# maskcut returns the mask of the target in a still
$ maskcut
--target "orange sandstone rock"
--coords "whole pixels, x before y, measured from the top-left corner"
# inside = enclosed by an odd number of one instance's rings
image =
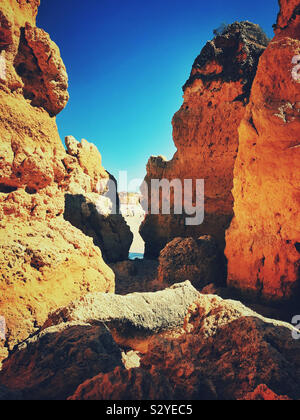
[[[177,152],[169,163],[162,157],[151,157],[147,166],[146,182],[150,185],[152,179],[205,179],[205,220],[201,226],[185,226],[185,216],[171,215],[147,215],[141,229],[141,234],[146,243],[146,255],[157,257],[164,246],[175,237],[191,236],[195,238],[207,234],[214,236],[223,249],[225,245],[225,232],[233,216],[233,201],[231,191],[233,183],[233,169],[238,147],[238,128],[243,117],[259,58],[268,42],[266,37],[258,26],[248,22],[232,24],[206,45],[194,63],[190,77],[184,87],[184,103],[173,119],[173,136]],[[174,196],[170,202],[174,206]]]
[[[299,288],[300,272],[300,146],[299,140],[300,120],[300,84],[292,77],[293,57],[300,54],[300,28],[299,1],[287,1],[281,1],[281,8],[276,29],[276,35],[261,58],[253,85],[250,101],[244,118],[239,129],[239,151],[235,166],[233,195],[235,202],[234,209],[235,217],[227,233],[226,244],[226,255],[228,259],[228,285],[255,296],[272,301],[285,301],[297,296]]]
[[[0,316],[5,317],[7,328],[6,340],[0,341],[0,362],[14,345],[25,339],[44,323],[49,312],[66,305],[88,292],[114,292],[114,274],[104,261],[100,250],[87,235],[74,227],[64,219],[66,196],[83,196],[95,203],[107,189],[107,183],[110,177],[101,164],[101,156],[96,147],[86,141],[79,143],[74,139],[67,143],[67,152],[63,146],[56,127],[55,115],[63,109],[68,100],[67,85],[67,74],[58,48],[50,39],[49,35],[34,25],[39,4],[39,0],[8,0],[0,3],[0,49],[1,63],[5,64],[0,77],[0,291]],[[105,224],[106,235],[119,238],[118,247],[130,247],[130,231],[123,219],[113,225]],[[123,243],[113,229],[122,230],[124,237]],[[112,249],[107,245],[105,250],[108,256]]]

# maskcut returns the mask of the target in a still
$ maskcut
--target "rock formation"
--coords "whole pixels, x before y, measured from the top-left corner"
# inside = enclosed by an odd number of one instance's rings
[[[65,162],[67,169],[71,175],[71,181],[65,196],[65,201],[64,218],[86,235],[93,238],[93,243],[101,249],[103,257],[107,263],[127,260],[130,247],[133,240],[133,235],[121,214],[119,214],[119,201],[116,193],[117,189],[117,182],[113,176],[104,170],[101,164],[101,156],[96,147],[83,139],[79,144],[73,136],[67,136],[66,141],[68,156]],[[113,208],[113,204],[109,197],[109,193],[106,189],[106,182],[108,179],[112,181],[115,187],[115,197],[110,197],[116,201],[115,206],[115,214],[112,214]],[[89,186],[90,179],[82,179],[79,175],[76,169],[78,165],[93,181],[92,190]],[[99,192],[105,192],[108,196],[104,195],[99,195]]]
[[[114,342],[107,328],[103,325],[93,326],[81,323],[65,323],[48,329],[21,344],[4,364],[0,381],[9,390],[22,393],[22,398],[28,400],[48,400],[65,399],[74,393],[77,387],[88,378],[93,377],[96,372],[109,372],[122,365],[121,351]],[[12,391],[7,391],[8,395]]]
[[[259,385],[264,384],[278,395],[286,395],[293,399],[299,398],[300,392],[299,370],[300,366],[299,352],[300,348],[300,342],[293,339],[292,334],[293,327],[286,323],[264,318],[238,302],[222,299],[218,297],[201,295],[199,299],[190,310],[185,322],[185,334],[170,334],[153,338],[148,345],[148,350],[141,360],[141,368],[148,370],[153,374],[158,372],[167,377],[178,399],[203,399],[203,391],[206,400],[209,389],[211,398],[223,400],[232,399],[239,399],[256,389]]]
[[[238,149],[238,127],[244,115],[246,104],[249,98],[252,82],[256,72],[258,61],[268,42],[266,37],[258,25],[247,22],[231,24],[206,45],[194,63],[190,77],[183,88],[184,92],[184,103],[173,119],[173,136],[177,152],[169,163],[162,157],[151,157],[148,163],[146,181],[149,186],[152,179],[182,180],[187,179],[205,179],[205,219],[203,224],[198,226],[185,226],[185,215],[148,215],[141,228],[141,234],[146,243],[146,257],[158,257],[160,250],[175,237],[198,237],[206,234],[214,236],[223,250],[225,245],[225,232],[233,216],[233,201],[231,192],[233,184],[233,168]]]
[[[228,259],[228,285],[257,298],[273,301],[286,301],[295,297],[299,306],[300,256],[300,149],[299,145],[300,117],[300,83],[292,74],[294,65],[291,60],[300,53],[300,7],[299,0],[280,0],[281,9],[275,29],[276,36],[262,55],[252,89],[251,98],[239,130],[239,151],[234,170],[234,209],[235,217],[227,234],[226,243],[226,255]]]
[[[65,399],[69,391],[71,399],[170,399],[177,400],[210,399],[276,399],[280,395],[285,399],[298,399],[300,394],[300,342],[293,338],[293,333],[298,331],[289,324],[265,318],[236,301],[226,300],[216,296],[199,294],[189,283],[183,283],[161,292],[123,296],[116,296],[112,294],[91,294],[51,315],[45,325],[43,330],[17,347],[5,362],[0,377],[0,397],[22,396],[27,399],[34,398]],[[129,354],[128,349],[140,352],[140,362],[126,363],[114,341]]]
[[[279,396],[276,394],[265,385],[261,384],[263,385],[258,386],[253,392],[245,395],[242,399],[242,400],[251,401],[286,401],[291,400],[289,397],[285,396]]]
[[[69,306],[60,309],[51,314],[43,326],[45,328],[65,322],[77,322],[93,324],[105,323],[112,333],[115,340],[118,344],[124,347],[130,347],[135,350],[144,351],[150,338],[154,335],[168,330],[179,329],[183,326],[184,320],[189,308],[198,298],[198,292],[191,285],[189,281],[175,285],[168,289],[152,293],[134,293],[123,296],[111,294],[99,293],[95,293],[87,294],[79,300],[71,303]]]
[[[176,238],[172,241],[161,251],[159,259],[158,276],[158,280],[164,284],[170,284],[179,283],[187,279],[191,282],[193,286],[199,290],[211,283],[218,285],[224,285],[223,258],[215,240],[208,236],[204,236],[197,239],[189,238]]]
[[[7,348],[12,349],[14,345],[25,339],[44,323],[49,313],[86,293],[95,291],[114,292],[114,273],[104,262],[100,250],[91,239],[64,219],[67,198],[80,195],[88,202],[95,202],[105,191],[110,176],[102,167],[100,154],[94,146],[85,141],[77,143],[75,139],[67,139],[67,152],[59,137],[55,117],[65,106],[68,100],[68,78],[58,47],[51,41],[48,34],[34,25],[40,0],[8,0],[0,3],[0,52],[1,64],[0,81],[0,257],[0,315],[6,319],[6,341],[0,340],[0,362],[7,353]],[[118,241],[118,246],[112,258],[125,257],[124,249],[129,251],[131,236],[123,220],[110,224],[105,217],[104,226],[94,228],[106,232],[110,242],[116,236],[112,245],[105,246],[106,257]],[[97,219],[94,223],[103,223]]]
[[[104,374],[100,374],[93,378],[88,380],[78,387],[73,396],[68,399],[71,400],[126,400],[172,400],[174,394],[170,384],[166,377],[158,373],[152,374],[143,369],[134,369],[128,370],[118,367],[115,371]]]

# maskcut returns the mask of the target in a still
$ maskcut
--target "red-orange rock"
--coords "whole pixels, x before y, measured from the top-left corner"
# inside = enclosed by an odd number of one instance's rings
[[[276,35],[261,58],[253,85],[250,102],[239,130],[239,151],[235,166],[233,195],[235,200],[234,209],[235,217],[227,233],[226,244],[226,255],[228,259],[228,285],[255,296],[274,301],[285,301],[295,297],[299,291],[300,271],[300,151],[299,145],[300,115],[300,83],[292,77],[292,58],[300,54],[300,26],[299,1],[281,1],[281,8],[276,29]]]
[[[199,300],[191,307],[184,326],[185,334],[173,333],[153,337],[148,346],[148,351],[141,359],[141,368],[149,371],[153,374],[158,372],[166,377],[174,390],[174,394],[183,399],[205,399],[234,400],[243,398],[254,391],[262,383],[278,395],[286,395],[294,400],[300,397],[300,383],[299,378],[300,360],[299,356],[300,342],[293,339],[292,335],[293,329],[290,324],[265,318],[236,301],[224,300],[216,296],[208,295],[200,295]]]
[[[200,290],[210,283],[214,283],[218,285],[224,283],[225,276],[223,270],[223,258],[214,239],[208,236],[204,236],[197,239],[189,238],[176,238],[172,241],[161,251],[159,259],[158,276],[159,282],[163,284],[171,284],[178,283],[189,280],[196,289]]]
[[[279,396],[276,394],[265,385],[259,385],[253,392],[246,395],[242,398],[242,400],[251,401],[287,401],[291,400],[289,397],[285,396]]]
[[[258,26],[248,22],[232,24],[206,45],[194,63],[190,77],[184,87],[184,103],[173,119],[173,136],[177,152],[169,163],[162,157],[150,158],[147,167],[146,183],[150,185],[151,179],[205,179],[205,219],[203,224],[198,226],[185,226],[185,216],[171,215],[147,215],[141,229],[141,234],[146,243],[146,255],[157,257],[164,246],[175,237],[182,236],[198,237],[207,234],[215,237],[223,249],[225,245],[225,232],[233,215],[233,201],[231,193],[233,182],[233,169],[238,147],[238,127],[244,115],[246,104],[259,59],[267,44],[267,38]]]
[[[166,378],[158,373],[151,374],[145,370],[139,368],[135,369],[127,370],[118,366],[114,371],[106,374],[100,374],[93,378],[88,380],[78,387],[74,395],[69,398],[69,400],[128,400],[172,400],[174,397],[174,393],[171,386]]]

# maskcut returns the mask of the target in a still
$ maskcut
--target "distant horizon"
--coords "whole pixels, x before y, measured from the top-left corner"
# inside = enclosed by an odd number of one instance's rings
[[[37,18],[37,25],[47,31],[59,47],[68,72],[70,99],[66,108],[56,118],[62,142],[67,135],[72,135],[79,141],[84,138],[96,145],[101,153],[103,167],[117,178],[119,171],[128,171],[129,179],[138,178],[143,179],[146,174],[146,165],[151,155],[164,155],[168,160],[172,158],[176,150],[173,142],[171,121],[174,114],[182,105],[182,87],[188,78],[194,61],[208,40],[214,38],[213,31],[223,23],[229,24],[235,21],[251,21],[260,25],[270,39],[274,36],[272,26],[275,22],[279,8],[277,0],[265,2],[254,0],[248,5],[236,0],[220,1],[208,4],[194,0],[152,0],[151,4],[137,0],[129,0],[125,3],[121,0],[91,0],[84,7],[79,0],[66,0],[62,3],[56,0],[50,2],[42,1]]]

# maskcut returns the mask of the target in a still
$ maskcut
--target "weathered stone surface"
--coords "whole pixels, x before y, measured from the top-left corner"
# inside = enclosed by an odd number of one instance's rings
[[[0,80],[0,267],[0,316],[5,317],[7,326],[7,339],[0,342],[0,362],[14,345],[25,339],[44,323],[49,312],[66,305],[86,293],[95,291],[114,292],[114,273],[104,262],[99,248],[83,233],[64,220],[66,195],[84,195],[94,202],[104,195],[110,176],[101,165],[101,156],[95,146],[85,141],[77,143],[75,139],[66,152],[60,139],[54,117],[67,103],[67,75],[57,47],[45,32],[35,27],[35,22],[39,1],[8,0],[0,3],[0,46],[1,62],[6,66]],[[131,237],[129,229],[114,233],[126,224],[122,220],[117,224],[104,224],[103,231],[108,232],[109,237],[129,235],[128,243]]]
[[[72,136],[65,136],[65,142],[67,150],[67,156],[65,157],[64,164],[69,174],[70,180],[70,184],[69,188],[71,192],[74,189],[77,193],[80,187],[86,192],[102,193],[106,191],[106,185],[109,178],[108,172],[102,167],[102,157],[96,146],[83,138],[80,143]],[[82,173],[85,175],[86,179],[90,184],[83,182],[83,177]]]
[[[7,328],[7,340],[6,344],[10,349],[19,342],[25,339],[46,321],[49,312],[66,305],[86,292],[101,291],[114,292],[114,273],[103,263],[100,251],[92,245],[92,240],[84,236],[61,218],[54,219],[47,224],[42,221],[33,220],[25,224],[17,218],[12,221],[0,221],[0,263],[1,267],[0,288],[0,314],[6,318]]]
[[[201,289],[211,283],[220,284],[225,283],[224,262],[222,256],[215,240],[208,236],[204,236],[197,239],[189,238],[176,238],[172,241],[161,251],[159,259],[158,276],[158,280],[165,284],[170,284],[179,283],[188,279],[197,290]]]
[[[80,385],[74,394],[69,400],[156,400],[171,400],[174,398],[174,394],[169,382],[164,376],[157,373],[152,374],[142,369],[135,369],[127,370],[119,367],[114,370],[116,371],[105,374],[101,374],[87,381]]]
[[[123,216],[118,214],[111,214],[111,200],[97,194],[78,194],[76,195],[66,194],[65,199],[65,205],[64,218],[74,226],[81,230],[86,235],[92,237],[95,245],[99,247],[106,262],[116,262],[128,259],[129,250],[133,239],[133,235]]]
[[[275,30],[277,33],[283,30],[288,31],[292,29],[294,31],[299,24],[300,9],[299,4],[299,0],[279,0],[280,9]]]
[[[181,284],[175,285],[168,289],[152,293],[135,293],[123,296],[101,293],[91,293],[72,303],[64,308],[58,310],[51,314],[45,324],[44,328],[64,322],[73,322],[78,321],[93,324],[101,322],[105,322],[112,333],[115,340],[120,344],[137,350],[141,350],[145,351],[149,337],[165,331],[181,328],[189,308],[198,299],[198,292],[191,285],[189,281]]]
[[[109,265],[115,273],[115,278],[116,294],[125,295],[129,293],[153,292],[155,291],[162,290],[170,285],[166,284],[157,281],[158,261],[157,260],[138,259],[134,260],[123,261]]]
[[[69,97],[67,90],[68,88],[68,78],[65,66],[60,56],[60,52],[56,44],[52,41],[47,33],[39,28],[33,27],[27,22],[24,28],[21,29],[21,34],[19,50],[14,63],[17,73],[22,79],[24,86],[23,90],[25,98],[30,100],[33,106],[43,107],[51,116],[57,115],[67,104]]]
[[[195,61],[190,77],[184,87],[184,103],[173,119],[173,136],[177,152],[169,163],[162,157],[151,157],[148,163],[146,181],[149,186],[152,179],[194,179],[205,179],[205,222],[198,226],[185,226],[185,215],[147,215],[141,229],[141,234],[146,243],[146,257],[158,257],[161,249],[175,237],[197,237],[208,234],[215,237],[221,248],[225,248],[225,231],[228,227],[233,215],[233,200],[231,192],[233,184],[233,170],[238,148],[238,128],[243,117],[259,58],[266,47],[268,41],[259,26],[248,22],[232,24],[207,44]],[[174,200],[183,200],[172,196],[171,203],[173,208]]]
[[[251,401],[286,401],[290,400],[290,398],[286,396],[279,396],[276,394],[265,385],[260,385],[251,393],[245,395],[242,399],[242,400]]]
[[[236,301],[225,301],[218,297],[201,295],[198,301],[190,311],[185,323],[185,334],[167,334],[152,338],[148,346],[148,351],[141,360],[141,367],[154,373],[158,372],[167,377],[174,390],[180,390],[189,389],[189,393],[197,392],[199,382],[199,378],[205,378],[206,384],[210,384],[210,389],[217,399],[239,399],[252,392],[262,383],[279,395],[286,395],[294,400],[300,397],[300,342],[292,338],[293,327],[289,324],[264,318]],[[197,399],[202,399],[200,391]]]
[[[249,105],[239,129],[239,151],[235,166],[233,195],[235,200],[234,209],[235,217],[227,233],[226,244],[226,255],[228,259],[228,285],[263,300],[284,302],[293,299],[298,300],[300,276],[300,200],[299,196],[300,182],[300,153],[299,140],[300,118],[300,83],[292,78],[293,57],[300,54],[300,28],[299,1],[280,1],[282,7],[279,16],[275,37],[261,57],[256,76],[254,81]]]
[[[104,325],[93,326],[81,323],[65,323],[48,329],[29,339],[20,345],[3,364],[3,369],[0,373],[0,384],[13,391],[13,393],[22,392],[22,398],[28,400],[48,400],[65,399],[72,394],[81,383],[101,372],[105,373],[114,370],[116,366],[122,366],[121,353],[107,329]]]

